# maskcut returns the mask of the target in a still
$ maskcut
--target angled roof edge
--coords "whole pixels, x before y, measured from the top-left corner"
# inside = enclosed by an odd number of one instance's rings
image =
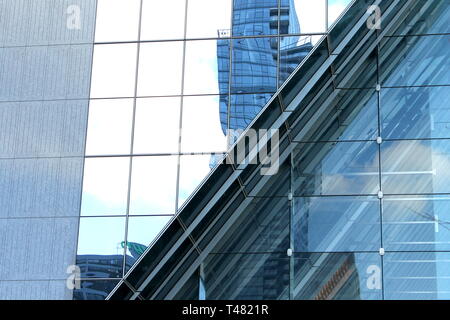
[[[353,0],[330,29],[327,35],[323,36],[314,48],[278,90],[244,132],[243,137],[249,129],[277,129],[281,131],[280,140],[290,141],[280,152],[281,162],[292,152],[292,138],[286,139],[291,134],[282,128],[288,119],[299,124],[299,118],[292,119],[292,115],[297,116],[297,108],[337,58],[343,55],[343,60],[340,66],[340,71],[351,62],[355,64],[351,69],[354,73],[388,31],[400,24],[408,9],[412,6],[414,1],[388,0]],[[151,281],[157,282],[152,298],[173,298],[176,294],[174,288],[163,293],[162,287],[166,285],[178,269],[190,275],[198,266],[195,262],[181,269],[177,266],[190,262],[189,254],[196,261],[203,259],[208,252],[199,248],[191,235],[196,227],[214,206],[234,185],[243,173],[252,176],[260,167],[250,169],[247,164],[231,165],[225,162],[228,156],[235,154],[239,140],[230,149],[221,162],[208,175],[138,260],[106,299],[139,299],[141,293]],[[371,5],[384,6],[384,15],[391,18],[381,31],[363,27],[370,14],[366,9]],[[156,276],[172,261],[170,260],[184,242],[190,245],[183,252],[184,256],[177,259],[177,265],[167,272],[172,276],[164,279]],[[321,105],[313,116],[297,134],[300,135],[313,125],[320,115]],[[345,49],[361,28],[365,28],[362,34],[358,34],[358,43],[353,47]],[[254,188],[261,188],[269,178],[265,176],[260,180]],[[341,79],[343,83],[349,82],[353,74],[350,72]],[[360,55],[356,63],[351,59],[363,48],[366,52]],[[305,111],[312,108],[313,100],[306,106]],[[152,265],[147,265],[151,256],[153,254]],[[183,275],[179,280],[187,280],[188,276]],[[377,33],[375,40],[371,37]],[[341,90],[335,88],[336,93]],[[179,231],[175,235],[174,230]],[[207,247],[213,247],[213,243]]]

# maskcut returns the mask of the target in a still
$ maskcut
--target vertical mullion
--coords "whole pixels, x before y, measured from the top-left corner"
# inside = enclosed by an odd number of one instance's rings
[[[125,242],[123,250],[123,261],[122,276],[124,276],[126,272],[126,256],[128,241],[128,230],[130,210],[132,177],[133,165],[134,139],[135,133],[136,112],[137,98],[138,83],[139,73],[140,51],[141,43],[141,30],[142,16],[143,0],[141,0],[140,3],[138,29],[137,54],[136,52],[135,80],[135,83],[133,101],[133,106],[132,123],[131,134],[129,166],[128,180],[127,201],[126,214],[125,229],[125,233],[124,238]]]

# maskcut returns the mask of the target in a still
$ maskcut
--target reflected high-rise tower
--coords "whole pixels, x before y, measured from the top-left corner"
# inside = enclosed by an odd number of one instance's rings
[[[222,130],[226,135],[228,130],[245,129],[273,94],[312,48],[310,37],[299,37],[300,25],[293,0],[281,0],[279,8],[277,0],[252,1],[242,0],[234,0],[232,31],[233,36],[242,38],[230,40],[224,38],[218,40],[217,46],[220,100],[220,110]],[[218,34],[228,36],[229,32],[222,30]],[[230,60],[232,68],[230,76]],[[276,36],[280,33],[284,36]],[[234,143],[231,139],[228,143]]]

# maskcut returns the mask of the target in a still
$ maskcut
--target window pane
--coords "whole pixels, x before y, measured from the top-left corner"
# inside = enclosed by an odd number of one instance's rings
[[[387,253],[384,257],[383,270],[384,280],[384,293],[385,299],[389,300],[393,299],[398,300],[425,300],[450,299],[450,293],[448,289],[450,286],[450,253],[446,252],[418,252],[410,253],[404,252],[400,253]]]
[[[213,155],[200,155],[198,156],[181,156],[180,161],[180,173],[179,190],[178,207],[180,208],[200,183],[209,173],[217,158]]]
[[[130,41],[137,40],[138,35],[140,0],[97,0],[97,13],[95,35],[95,42],[120,41]]]
[[[276,91],[277,87],[277,63],[278,51],[277,38],[244,38],[233,40],[232,59],[232,76],[231,89],[232,93],[254,93],[267,92],[272,93]]]
[[[225,53],[225,57],[222,57],[221,49],[225,41],[229,43],[227,40],[220,40],[220,47],[217,40],[204,40],[200,41],[186,41],[186,47],[185,70],[184,93],[187,94],[219,94],[219,82],[224,80],[228,82],[228,78],[222,80],[222,73],[224,72],[228,74],[228,70],[222,70],[222,64],[219,69],[218,63],[229,65],[229,61],[224,61],[221,59],[229,57],[227,50]],[[228,45],[224,46],[228,51]]]
[[[181,142],[182,152],[222,152],[226,151],[226,137],[221,127],[219,107],[219,96],[194,96],[190,97],[184,97],[182,127],[182,135]]]
[[[399,141],[385,142],[381,145],[382,175],[382,185],[384,193],[399,194],[446,193],[450,192],[450,178],[448,169],[450,166],[450,140],[424,140],[422,141]]]
[[[138,95],[143,96],[147,96],[154,95],[158,96],[165,95],[181,95],[183,44],[180,40],[175,42],[141,43],[140,54],[139,79],[138,88]]]
[[[426,36],[396,37],[391,37],[386,40],[382,41],[381,52],[381,78],[384,86],[440,85],[450,85],[450,74],[448,71],[450,67],[450,35],[428,35]]]
[[[111,45],[96,45],[94,49],[94,57],[92,74],[91,95],[92,98],[122,97],[132,97],[134,94],[137,48],[137,44],[115,44]]]
[[[326,0],[294,0],[295,10],[287,16],[283,15],[283,9],[281,12],[282,14],[280,18],[281,23],[279,27],[282,27],[284,20],[288,17],[290,18],[292,26],[288,29],[287,28],[289,34],[296,33],[317,33],[326,31]],[[281,0],[282,9],[292,1]],[[281,28],[281,33],[285,33],[285,28]],[[299,23],[299,27],[295,25]]]
[[[229,129],[233,130],[240,129],[246,129],[256,116],[257,116],[268,101],[272,96],[272,94],[267,94],[261,93],[259,94],[251,94],[231,95],[230,111],[229,118]],[[221,102],[221,113],[227,113],[226,105]],[[225,131],[226,127],[226,122],[223,122],[228,119],[225,116],[222,124]]]
[[[351,2],[351,0],[328,0],[328,27],[330,27],[343,12],[346,8]]]
[[[154,216],[152,217],[129,217],[128,223],[127,244],[127,254],[126,258],[127,262],[127,269],[133,265],[136,261],[162,230],[172,217],[168,216]]]
[[[187,27],[187,38],[215,37],[220,37],[219,32],[224,30],[229,37],[231,18],[231,0],[217,0],[213,1],[209,0],[189,0],[188,4]]]
[[[382,131],[383,138],[396,139],[440,138],[450,138],[450,87],[417,87],[413,88],[386,88],[382,90],[381,103]]]
[[[250,1],[246,0],[234,0],[233,9],[233,21],[232,32],[233,36],[245,36],[264,35],[277,34],[278,28],[277,18],[278,16],[278,0],[262,0],[264,1],[254,0]]]
[[[105,300],[108,295],[115,287],[119,281],[117,280],[84,280],[80,283],[82,288],[73,290],[73,300]]]
[[[204,264],[204,280],[205,298],[208,300],[283,300],[289,298],[289,258],[284,254],[209,254]]]
[[[450,230],[448,226],[450,219],[450,196],[405,196],[397,197],[387,196],[384,201],[383,206],[383,241],[385,249],[389,251],[441,251],[450,250]]]
[[[77,255],[76,264],[81,268],[81,278],[117,278],[122,277],[123,256],[124,250],[121,246],[125,236],[125,217],[107,217],[97,218],[85,217],[80,219],[80,223]]]
[[[126,214],[128,184],[129,162],[129,158],[124,157],[122,158],[89,158],[85,160],[83,191],[81,215],[101,215]]]
[[[177,167],[177,156],[153,156],[151,157],[135,157],[133,160],[133,165],[131,187],[131,193],[130,214],[175,214]]]
[[[280,86],[286,80],[300,63],[309,53],[313,47],[313,37],[316,42],[318,37],[304,36],[301,37],[297,36],[295,37],[284,37],[280,38],[280,59],[279,82]]]
[[[306,198],[296,198],[294,206],[293,226],[294,250],[298,252],[313,252],[364,251],[376,251],[381,247],[380,226],[380,213],[379,200],[375,197],[325,197],[321,198],[310,197]]]
[[[340,142],[338,143],[319,143],[299,144],[295,151],[294,156],[295,166],[294,168],[295,190],[296,195],[322,195],[377,194],[379,189],[379,168],[378,145],[374,142]]]
[[[88,155],[126,154],[130,154],[131,146],[132,117],[133,113],[133,99],[109,99],[107,100],[90,100],[89,113],[86,153]]]
[[[185,14],[186,0],[157,1],[153,0],[143,0],[142,15],[141,40],[150,40],[173,39],[182,39],[184,36]]]
[[[379,253],[303,253],[301,254],[294,254],[294,267],[295,273],[294,287],[291,289],[295,298],[301,300],[382,300],[382,273],[380,257]]]
[[[178,153],[178,148],[180,117],[180,112],[181,98],[176,97],[174,98],[158,98],[138,99],[137,102],[135,123],[134,150],[134,154],[155,153]]]

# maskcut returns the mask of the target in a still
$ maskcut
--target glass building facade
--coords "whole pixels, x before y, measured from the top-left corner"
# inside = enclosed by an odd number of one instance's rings
[[[269,129],[277,131],[278,142],[274,148],[275,135],[262,146],[280,154],[277,174],[264,175],[261,170],[265,165],[264,161],[254,163],[250,160],[259,156],[251,144],[245,152],[250,161],[242,163],[235,161],[235,152],[243,152],[236,143],[226,155],[234,161],[224,160],[215,168],[113,291],[109,299],[439,299],[449,299],[449,248],[447,171],[449,158],[448,105],[450,90],[450,29],[450,0],[419,1],[355,0],[334,26],[319,40],[310,54],[269,100],[238,142],[243,141],[251,130]],[[382,14],[379,29],[373,23],[378,9]]]
[[[226,152],[230,142],[226,135],[229,128],[245,128],[262,108],[350,1],[346,0],[281,0],[277,1],[187,0],[158,1],[150,0],[0,0],[0,244],[3,252],[0,262],[0,299],[104,299],[116,285],[210,171],[218,156]],[[67,279],[73,275],[73,265],[79,266],[82,287],[73,291],[67,287]]]

